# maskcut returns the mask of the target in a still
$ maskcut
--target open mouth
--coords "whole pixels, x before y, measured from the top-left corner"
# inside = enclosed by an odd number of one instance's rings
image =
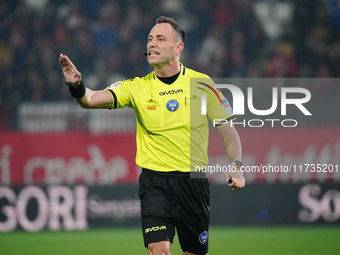
[[[150,56],[159,55],[159,53],[157,52],[151,51],[147,54]]]

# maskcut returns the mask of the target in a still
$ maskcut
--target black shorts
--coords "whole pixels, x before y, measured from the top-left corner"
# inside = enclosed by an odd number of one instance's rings
[[[178,238],[183,252],[189,252],[197,254],[206,254],[208,250],[209,204],[210,206],[210,190],[209,183],[204,173],[204,177],[202,179],[202,173],[198,173],[200,178],[193,178],[189,173],[171,172],[164,173],[143,169],[139,179],[139,195],[141,202],[142,225],[145,248],[151,243],[163,241],[170,241],[172,244],[175,233],[175,229],[177,229]]]

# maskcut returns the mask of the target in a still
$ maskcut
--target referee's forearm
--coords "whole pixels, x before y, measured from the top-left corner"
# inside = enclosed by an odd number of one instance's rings
[[[74,98],[77,103],[83,108],[88,109],[112,109],[113,101],[111,93],[106,90],[101,90],[95,91],[88,88],[86,88],[86,92],[84,96],[80,98]]]
[[[242,148],[240,139],[237,130],[233,127],[228,124],[226,124],[218,128],[218,130],[222,136],[225,144],[226,152],[230,162],[237,160],[241,161],[242,159]]]
[[[83,108],[88,109],[93,108],[93,105],[91,103],[91,99],[93,95],[94,94],[92,90],[88,88],[86,88],[86,92],[84,96],[80,98],[74,98],[75,101]]]
[[[228,156],[230,163],[235,161],[237,160],[242,161],[242,149],[241,144],[239,139],[235,139],[234,141],[230,141],[226,146],[226,152]]]

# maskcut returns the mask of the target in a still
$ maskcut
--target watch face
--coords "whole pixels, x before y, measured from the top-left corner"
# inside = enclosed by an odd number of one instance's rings
[[[236,160],[234,163],[239,167],[241,167],[243,165],[241,161]]]

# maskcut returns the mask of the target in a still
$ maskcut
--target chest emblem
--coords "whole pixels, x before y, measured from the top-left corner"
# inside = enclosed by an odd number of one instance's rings
[[[173,99],[172,99],[168,101],[166,105],[168,110],[172,112],[176,111],[178,109],[179,105],[178,101],[177,101]]]

